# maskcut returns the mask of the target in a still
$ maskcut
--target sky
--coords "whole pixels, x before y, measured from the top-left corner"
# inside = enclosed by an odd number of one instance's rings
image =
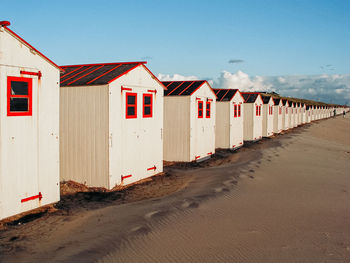
[[[236,88],[231,85],[241,85],[247,90],[273,90],[291,96],[307,96],[312,99],[344,104],[350,102],[350,1],[344,0],[273,1],[269,0],[256,0],[234,1],[216,0],[159,1],[73,0],[48,1],[40,0],[0,0],[0,20],[9,20],[13,30],[59,65],[91,63],[146,60],[150,69],[162,79],[168,79],[192,77],[210,80],[215,87],[225,84],[228,88]],[[327,98],[334,93],[338,95]]]

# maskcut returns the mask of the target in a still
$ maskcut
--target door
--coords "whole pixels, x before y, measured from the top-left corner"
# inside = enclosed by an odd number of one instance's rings
[[[5,112],[2,113],[3,120],[3,124],[1,128],[2,134],[1,142],[2,144],[3,163],[4,185],[12,186],[8,189],[4,189],[9,198],[8,209],[13,214],[33,208],[37,207],[40,203],[41,197],[39,188],[38,167],[38,109],[37,105],[38,87],[38,78],[11,76],[7,76],[6,101],[7,103]]]

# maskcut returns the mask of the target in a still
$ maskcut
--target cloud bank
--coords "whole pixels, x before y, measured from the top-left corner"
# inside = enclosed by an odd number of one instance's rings
[[[255,76],[251,76],[241,71],[234,73],[223,71],[217,78],[207,79],[213,88],[238,89],[242,91],[263,91],[276,92],[283,96],[287,96],[307,99],[325,102],[327,103],[344,104],[350,105],[350,74],[342,75],[331,75],[327,74],[319,75],[277,76],[271,77]],[[179,74],[169,75],[159,74],[158,78],[162,80],[190,80],[201,79],[195,76],[183,76]]]

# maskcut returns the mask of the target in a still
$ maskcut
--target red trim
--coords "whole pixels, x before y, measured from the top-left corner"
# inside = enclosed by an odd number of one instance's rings
[[[8,21],[0,21],[0,26],[9,26],[12,24]]]
[[[105,75],[117,68],[121,66],[123,64],[120,64],[118,65],[115,67],[114,67],[106,72],[97,77],[92,80],[91,80],[88,82],[86,83],[89,84],[100,78]],[[83,67],[82,65],[80,68]]]
[[[157,90],[155,89],[153,90],[147,90],[147,92],[152,92],[156,94],[157,92]]]
[[[200,101],[202,99],[197,97],[196,96],[196,100]]]
[[[188,86],[181,92],[178,94],[180,95],[185,91],[191,86],[195,83],[195,81],[191,81],[193,82]]]
[[[214,100],[212,99],[207,98],[207,101],[212,102]]]
[[[84,66],[80,66],[82,67],[79,67],[75,69],[68,73],[61,75],[60,79],[61,79],[69,75],[82,68]]]
[[[29,75],[38,76],[39,80],[42,76],[42,75],[41,71],[36,72],[22,71],[21,69],[20,74]]]
[[[224,95],[221,99],[220,101],[222,101],[227,94],[230,90],[231,89],[227,89],[226,93]]]
[[[211,102],[209,101],[207,102],[206,103],[206,118],[210,118],[211,116]]]
[[[236,145],[233,145],[232,148],[235,148]]]
[[[240,146],[241,145],[244,143],[240,142]]]
[[[138,64],[126,71],[122,74],[114,78],[108,82],[108,84],[125,75],[139,66],[143,64],[140,63]]]
[[[203,102],[204,101],[198,101],[198,116],[196,117],[201,118],[203,118],[203,109],[204,111],[203,107],[204,109]],[[201,104],[201,109],[200,107]]]
[[[237,106],[238,105],[234,104],[234,118],[238,117],[237,116]]]
[[[130,93],[126,93],[125,98],[126,110],[125,115],[126,119],[136,119],[137,117],[137,93],[132,93],[128,92]],[[135,96],[135,104],[129,104],[128,101],[128,96]],[[130,107],[134,108],[134,115],[128,115],[128,108]]]
[[[210,152],[206,154],[211,155],[214,153]]]
[[[32,78],[16,77],[9,76],[7,79],[7,116],[32,116]],[[22,112],[17,111],[11,112],[10,108],[10,104],[11,98],[27,98],[28,100],[28,111]],[[12,95],[11,92],[11,81],[17,81],[24,82],[28,83],[28,95]]]
[[[151,71],[143,64],[141,65],[151,74],[152,78],[156,80],[164,89],[164,90],[168,90],[167,89],[164,85]]]
[[[74,80],[69,83],[65,84],[68,85],[69,85],[86,76],[90,74],[103,67],[104,66],[101,66],[85,74]]]
[[[238,105],[238,117],[241,117],[241,105]]]
[[[69,65],[64,65],[60,66],[63,68],[64,67],[68,67],[85,66],[95,66],[104,65],[102,66],[108,65],[125,64],[147,64],[147,62],[145,61],[136,61],[132,62],[119,62],[105,63],[101,63],[85,64]]]
[[[200,156],[195,156],[195,158],[196,160],[200,158]]]
[[[151,118],[153,115],[153,95],[151,94],[143,94],[143,118]],[[145,97],[150,97],[150,104],[145,104]],[[145,107],[150,107],[150,114],[145,114]]]
[[[132,91],[132,88],[124,88],[122,85],[121,87],[121,91]]]
[[[177,88],[175,88],[170,92],[166,95],[168,96],[169,95],[179,88],[185,81],[183,81],[177,86],[175,87]],[[173,82],[174,82],[174,81],[173,80]]]
[[[32,49],[36,52],[46,60],[50,63],[56,67],[60,70],[64,70],[59,66],[57,65],[52,61],[31,45],[26,41],[18,35],[13,31],[10,29],[6,27],[4,27],[5,29],[9,31],[9,33],[16,37],[17,38],[21,41],[31,49]]]
[[[22,199],[21,198],[21,203],[22,203],[32,200],[39,199],[40,202],[42,198],[43,197],[41,192],[40,191],[38,195],[37,195]]]
[[[150,168],[148,168],[147,171],[154,170],[156,170],[156,166]]]
[[[131,173],[130,175],[126,175],[126,176],[121,175],[121,180],[123,181],[125,179],[132,177]]]
[[[71,79],[80,74],[92,68],[92,66],[88,67],[85,69],[77,73],[72,76],[69,77],[64,80],[63,80],[59,83],[61,84],[65,82],[70,79]]]

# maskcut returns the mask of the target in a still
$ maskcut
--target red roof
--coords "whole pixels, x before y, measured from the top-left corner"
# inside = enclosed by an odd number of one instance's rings
[[[6,21],[1,21],[0,24],[5,30],[20,41],[25,45],[36,52],[39,55],[51,64],[57,68],[61,70],[63,70],[51,60],[44,55],[39,51],[27,42],[13,31],[7,27],[11,24]],[[8,23],[5,23],[6,22]]]

